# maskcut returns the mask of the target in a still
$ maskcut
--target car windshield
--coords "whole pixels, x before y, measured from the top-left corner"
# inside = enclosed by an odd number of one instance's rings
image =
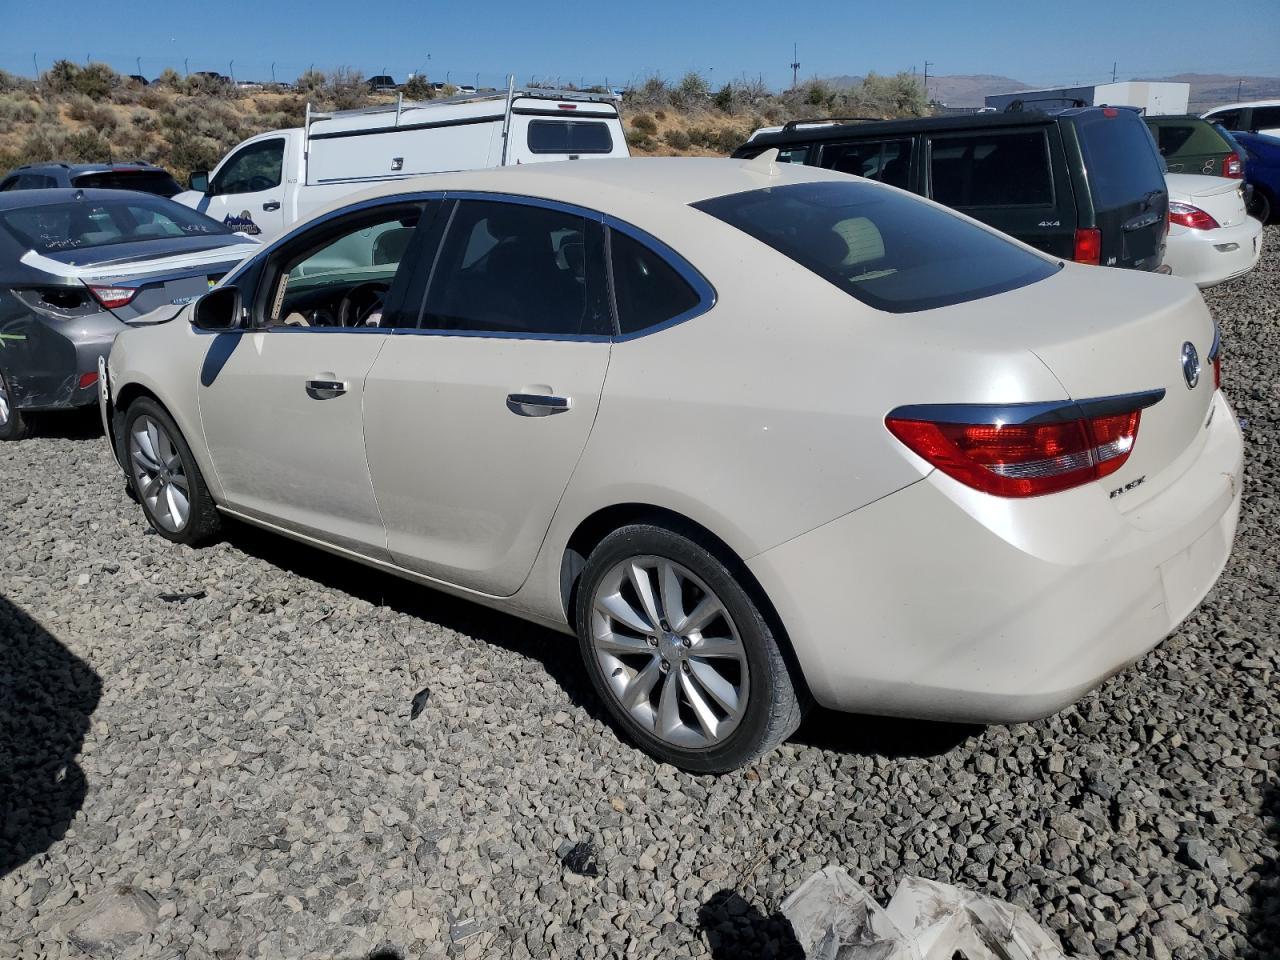
[[[93,248],[117,244],[180,237],[228,235],[232,232],[224,225],[195,211],[162,198],[136,194],[118,199],[82,199],[0,211],[0,223],[25,246],[41,253]]]
[[[701,201],[692,205],[765,243],[862,302],[885,312],[902,313],[931,309],[990,296],[1039,281],[1055,273],[1061,267],[992,232],[902,192],[851,179],[765,188]]]

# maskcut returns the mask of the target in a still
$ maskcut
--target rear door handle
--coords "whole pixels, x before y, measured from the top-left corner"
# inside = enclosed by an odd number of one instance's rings
[[[513,393],[507,396],[507,405],[510,410],[518,415],[530,417],[540,417],[547,416],[568,411],[571,407],[571,399],[567,397],[537,394]]]
[[[314,399],[327,399],[343,395],[348,391],[348,383],[332,379],[310,378],[306,380],[306,390],[309,396]]]
[[[262,208],[265,211],[271,212],[280,209],[281,204],[277,201],[269,201],[263,203]]]

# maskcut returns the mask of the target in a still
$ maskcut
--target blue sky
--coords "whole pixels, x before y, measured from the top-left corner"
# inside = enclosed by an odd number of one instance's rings
[[[0,68],[30,76],[35,59],[42,71],[58,58],[103,60],[124,72],[155,76],[164,68],[233,71],[239,79],[270,79],[273,61],[277,79],[291,79],[311,64],[323,69],[347,65],[369,74],[386,70],[399,80],[423,67],[432,79],[495,84],[510,70],[523,82],[533,77],[618,85],[656,72],[673,79],[694,68],[718,82],[759,74],[773,87],[789,83],[792,42],[798,43],[802,77],[922,69],[928,58],[931,74],[998,73],[1038,85],[1108,80],[1115,60],[1121,79],[1186,71],[1280,76],[1280,31],[1275,0],[1239,0],[1220,8],[1188,0],[1076,0],[1070,3],[915,0],[914,4],[831,0],[804,3],[643,0],[628,2],[509,3],[504,0],[453,0],[444,4],[390,0],[311,0],[305,4],[263,0],[207,0],[199,4],[169,0],[127,0],[111,4],[78,0],[3,0]]]

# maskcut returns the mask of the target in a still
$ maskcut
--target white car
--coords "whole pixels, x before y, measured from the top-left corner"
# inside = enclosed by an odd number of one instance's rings
[[[1020,721],[1057,711],[1150,649],[1196,607],[1227,561],[1241,504],[1242,438],[1219,384],[1215,326],[1195,286],[1175,278],[1062,263],[944,207],[890,187],[818,168],[775,163],[772,150],[755,160],[655,159],[549,164],[451,174],[377,187],[273,243],[173,320],[121,335],[102,392],[104,421],[147,519],[166,539],[197,544],[230,516],[577,636],[589,675],[621,729],[654,756],[694,771],[725,771],[747,762],[794,731],[810,701],[841,710],[972,721]]]
[[[1191,280],[1203,289],[1252,271],[1260,256],[1263,230],[1261,221],[1247,215],[1242,180],[1192,174],[1166,174],[1169,196],[1169,233],[1163,262],[1174,274]]]
[[[1280,137],[1280,100],[1261,100],[1229,104],[1213,108],[1202,114],[1202,118],[1221,125],[1231,131],[1242,131]]]

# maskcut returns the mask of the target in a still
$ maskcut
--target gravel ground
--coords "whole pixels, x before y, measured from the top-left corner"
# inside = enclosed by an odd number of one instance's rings
[[[1267,230],[1268,256],[1252,275],[1208,295],[1224,329],[1228,391],[1248,429],[1246,504],[1233,558],[1219,584],[1175,636],[1082,703],[1042,723],[981,729],[816,714],[793,741],[751,770],[719,778],[698,778],[661,766],[617,739],[592,698],[574,646],[559,636],[243,528],[209,550],[191,551],[147,534],[101,442],[87,426],[0,448],[0,761],[0,804],[12,803],[0,840],[0,958],[83,956],[67,939],[70,914],[83,899],[123,883],[151,894],[157,906],[150,932],[113,956],[162,958],[434,956],[741,957],[794,955],[776,904],[815,868],[840,863],[884,901],[905,873],[970,885],[1025,906],[1077,955],[1150,958],[1275,957],[1280,951],[1276,816],[1279,811],[1280,712],[1276,708],[1277,481],[1280,410],[1280,227]],[[581,876],[562,866],[561,854],[579,841],[595,846],[598,876]]]

